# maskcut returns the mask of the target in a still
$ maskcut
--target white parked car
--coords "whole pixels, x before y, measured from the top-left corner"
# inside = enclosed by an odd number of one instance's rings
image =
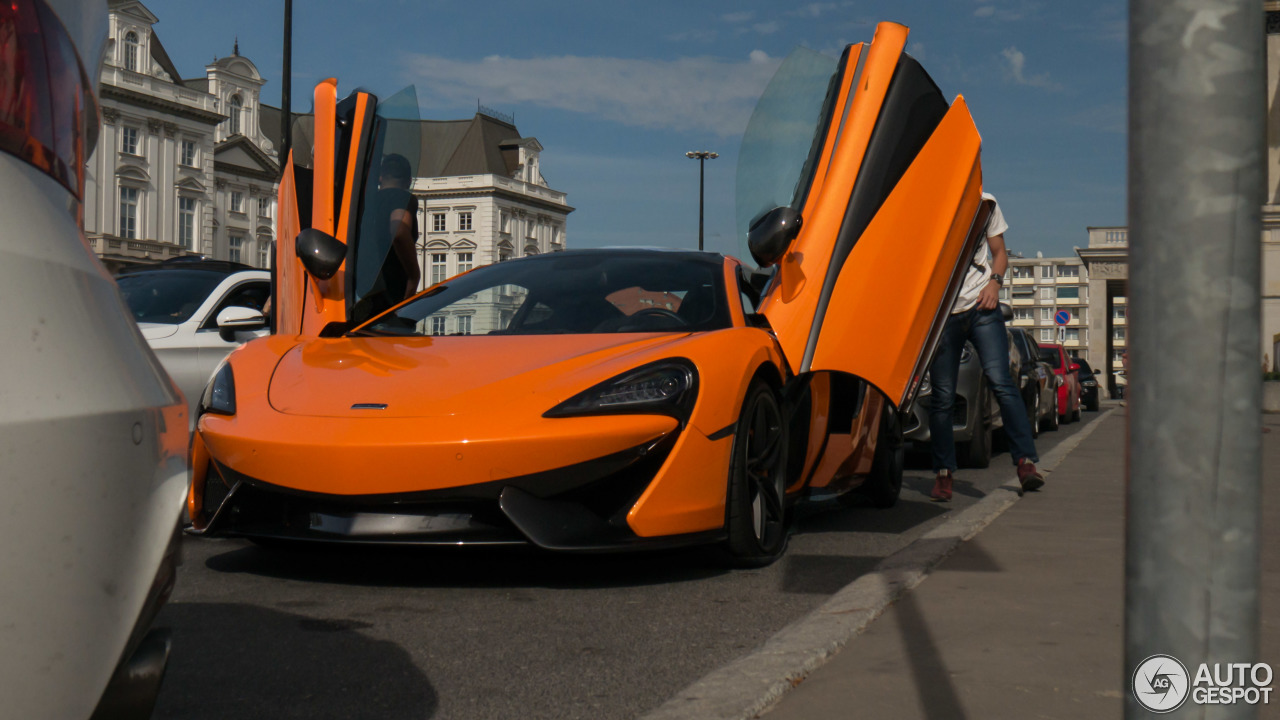
[[[7,0],[0,4],[0,309],[0,491],[5,499],[0,507],[0,715],[7,718],[146,718],[151,712],[169,653],[168,636],[150,625],[172,588],[177,562],[178,523],[187,487],[187,406],[132,322],[113,280],[88,249],[80,225],[85,162],[95,145],[100,126],[96,92],[108,20],[105,0]]]
[[[163,263],[124,270],[117,278],[122,296],[147,341],[171,377],[185,395],[192,412],[212,374],[223,358],[243,342],[268,333],[262,311],[270,296],[270,273],[237,263],[189,258],[180,258]]]

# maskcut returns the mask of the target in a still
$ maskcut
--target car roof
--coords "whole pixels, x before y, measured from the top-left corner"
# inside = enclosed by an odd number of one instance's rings
[[[229,275],[239,272],[248,271],[254,271],[267,272],[242,263],[227,261],[206,259],[199,257],[181,257],[170,259],[157,264],[127,267],[120,270],[118,275],[128,275],[151,272],[162,272],[179,270],[188,271],[199,271]]]

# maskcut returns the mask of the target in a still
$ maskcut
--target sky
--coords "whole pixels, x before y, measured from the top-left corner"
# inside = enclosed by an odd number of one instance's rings
[[[1010,227],[1004,238],[1010,249],[1025,256],[1068,257],[1087,242],[1087,226],[1125,225],[1127,4],[1113,0],[836,0],[832,2],[507,1],[469,3],[404,0],[294,0],[292,110],[309,111],[313,84],[326,77],[338,77],[340,97],[359,86],[384,96],[414,84],[424,119],[466,119],[479,104],[513,116],[522,135],[536,137],[543,146],[541,170],[551,188],[565,192],[572,207],[565,233],[569,248],[619,245],[698,246],[698,163],[684,153],[710,149],[721,156],[705,163],[705,248],[741,256],[735,224],[734,183],[739,145],[756,100],[781,61],[798,45],[837,57],[847,44],[870,41],[878,21],[894,21],[910,27],[907,51],[922,63],[949,100],[964,95],[983,139],[984,188],[996,195]],[[161,19],[154,28],[183,77],[204,77],[204,66],[238,46],[264,76],[263,102],[280,106],[284,0],[142,0]]]

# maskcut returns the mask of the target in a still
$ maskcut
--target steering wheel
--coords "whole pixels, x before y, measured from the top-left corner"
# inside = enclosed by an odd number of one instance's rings
[[[676,321],[683,327],[689,324],[685,319],[674,312],[665,308],[652,307],[642,309],[634,313],[629,318],[636,319],[642,316],[650,315],[664,318]]]

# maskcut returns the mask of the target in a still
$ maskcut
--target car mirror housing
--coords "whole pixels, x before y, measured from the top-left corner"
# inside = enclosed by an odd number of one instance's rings
[[[1080,369],[1080,365],[1076,363],[1071,363],[1069,366],[1069,371],[1077,371]]]
[[[230,306],[221,310],[216,317],[216,324],[221,329],[234,329],[238,330],[259,328],[266,325],[266,319],[262,312],[253,308],[238,306]]]
[[[301,231],[295,239],[295,252],[308,273],[319,280],[327,280],[334,276],[346,258],[347,250],[346,244],[331,235],[315,228],[308,228]]]
[[[998,305],[1003,318],[1006,322],[1013,320],[1013,311],[1010,305],[1006,303],[999,303]]]
[[[778,207],[767,212],[752,224],[748,232],[748,247],[753,258],[760,267],[767,267],[777,264],[785,254],[791,243],[798,234],[803,224],[803,219],[799,212],[789,207]]]

